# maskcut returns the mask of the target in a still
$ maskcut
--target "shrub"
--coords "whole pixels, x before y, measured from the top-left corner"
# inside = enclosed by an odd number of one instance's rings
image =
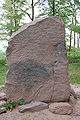
[[[7,109],[11,109],[15,107],[16,106],[16,102],[14,100],[10,100],[8,101],[4,104],[1,106],[4,107]]]
[[[17,105],[24,105],[25,102],[24,99],[20,99],[17,101]]]

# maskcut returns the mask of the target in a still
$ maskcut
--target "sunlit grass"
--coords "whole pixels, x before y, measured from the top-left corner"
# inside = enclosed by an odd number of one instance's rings
[[[0,52],[0,85],[3,85],[5,82],[7,69],[6,58],[5,52],[1,51]]]
[[[69,64],[69,79],[72,84],[80,84],[80,63],[71,63],[73,64]]]

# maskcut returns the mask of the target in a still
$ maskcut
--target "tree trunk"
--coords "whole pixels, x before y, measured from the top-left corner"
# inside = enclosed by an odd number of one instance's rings
[[[75,46],[75,39],[76,35],[74,31],[74,48]]]
[[[76,41],[75,43],[76,39],[76,37],[75,39],[76,35],[74,30],[74,48],[75,46]],[[75,23],[74,23],[76,27],[76,14],[75,16]]]
[[[53,6],[52,7],[53,15],[54,17],[55,13],[55,0],[53,0],[53,4],[52,2]]]
[[[34,0],[32,0],[32,22],[34,19]]]
[[[69,56],[71,52],[71,47],[72,35],[72,30],[70,30],[70,40],[69,51]],[[72,25],[73,23],[73,17],[72,19]]]
[[[15,28],[17,25],[17,23],[16,16],[14,20]],[[16,11],[15,0],[14,1],[14,11],[16,15]]]
[[[79,35],[79,44],[80,42],[80,33]],[[78,45],[78,47],[79,47],[79,46]]]
[[[71,46],[72,34],[72,29],[70,32],[70,40],[69,51],[69,56],[71,52]]]
[[[80,34],[78,35],[77,33],[77,48],[79,48],[79,44]]]
[[[12,13],[13,15],[12,6],[12,0],[10,0],[10,5],[11,11],[10,22],[11,26],[10,35],[11,36],[13,32],[13,22]]]

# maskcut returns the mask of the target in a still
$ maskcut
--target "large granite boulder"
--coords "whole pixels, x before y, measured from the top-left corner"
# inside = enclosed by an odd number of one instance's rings
[[[41,101],[48,102],[61,101],[65,101],[69,99],[70,95],[70,85],[68,77],[68,63],[66,51],[65,38],[65,32],[64,25],[60,18],[58,17],[47,17],[49,18],[45,18],[38,20],[35,21],[25,25],[25,26],[18,31],[12,35],[8,43],[7,54],[7,58],[8,70],[6,79],[6,83],[5,85],[7,97],[10,99],[12,99],[16,100],[20,98],[24,98],[27,103],[33,101]]]

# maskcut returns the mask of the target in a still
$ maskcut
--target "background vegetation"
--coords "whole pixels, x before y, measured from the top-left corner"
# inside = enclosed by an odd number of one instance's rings
[[[68,56],[69,64],[69,79],[72,84],[80,84],[80,48],[76,48],[72,47],[71,49],[71,53],[69,56],[69,52],[67,52]]]
[[[1,51],[0,52],[0,85],[3,85],[5,81],[6,77],[7,68],[6,57],[5,52]]]

